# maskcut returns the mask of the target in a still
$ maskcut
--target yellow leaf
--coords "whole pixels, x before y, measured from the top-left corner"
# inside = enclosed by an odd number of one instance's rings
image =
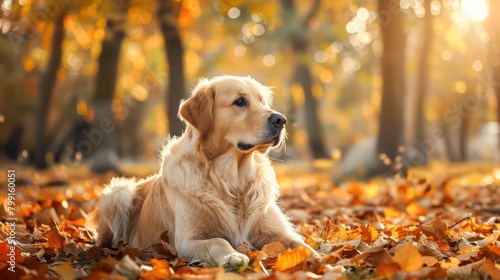
[[[420,253],[412,244],[411,242],[408,243],[395,249],[394,261],[400,266],[403,271],[415,271],[420,269],[423,265],[422,255]]]
[[[284,271],[293,267],[301,263],[306,260],[306,258],[310,256],[312,253],[309,249],[303,246],[299,246],[294,249],[289,249],[285,252],[284,253],[279,255],[275,264],[274,269],[278,271]]]

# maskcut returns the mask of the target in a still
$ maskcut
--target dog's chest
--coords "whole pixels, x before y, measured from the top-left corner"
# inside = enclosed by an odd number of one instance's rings
[[[247,186],[243,192],[241,189],[232,194],[232,199],[227,203],[231,210],[232,215],[229,217],[220,217],[219,221],[225,230],[224,238],[228,240],[234,246],[238,246],[242,243],[245,242],[249,244],[249,235],[251,231],[255,226],[259,219],[263,214],[265,204],[265,200],[261,193],[255,192],[255,186]]]

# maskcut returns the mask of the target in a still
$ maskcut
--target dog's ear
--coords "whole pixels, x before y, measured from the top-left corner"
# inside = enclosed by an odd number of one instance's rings
[[[204,82],[200,82],[194,91],[191,97],[189,98],[180,105],[179,114],[180,118],[193,126],[201,133],[208,133],[212,129],[213,121],[213,107],[215,96],[215,92],[213,88],[208,83]]]

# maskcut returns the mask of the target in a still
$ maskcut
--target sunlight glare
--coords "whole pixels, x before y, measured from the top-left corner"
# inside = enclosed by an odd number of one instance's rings
[[[470,17],[474,20],[477,21],[482,21],[487,17],[488,13],[488,8],[485,0],[462,0],[461,5],[461,9]]]

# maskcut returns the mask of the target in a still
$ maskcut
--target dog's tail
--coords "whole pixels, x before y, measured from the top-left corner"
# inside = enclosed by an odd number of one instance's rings
[[[99,218],[99,223],[97,228],[98,238],[98,245],[109,247],[118,243],[122,238],[125,244],[128,243],[128,238],[127,233],[128,231],[129,217],[136,186],[136,179],[117,178],[113,178],[103,191],[103,195],[100,199],[97,205]]]

